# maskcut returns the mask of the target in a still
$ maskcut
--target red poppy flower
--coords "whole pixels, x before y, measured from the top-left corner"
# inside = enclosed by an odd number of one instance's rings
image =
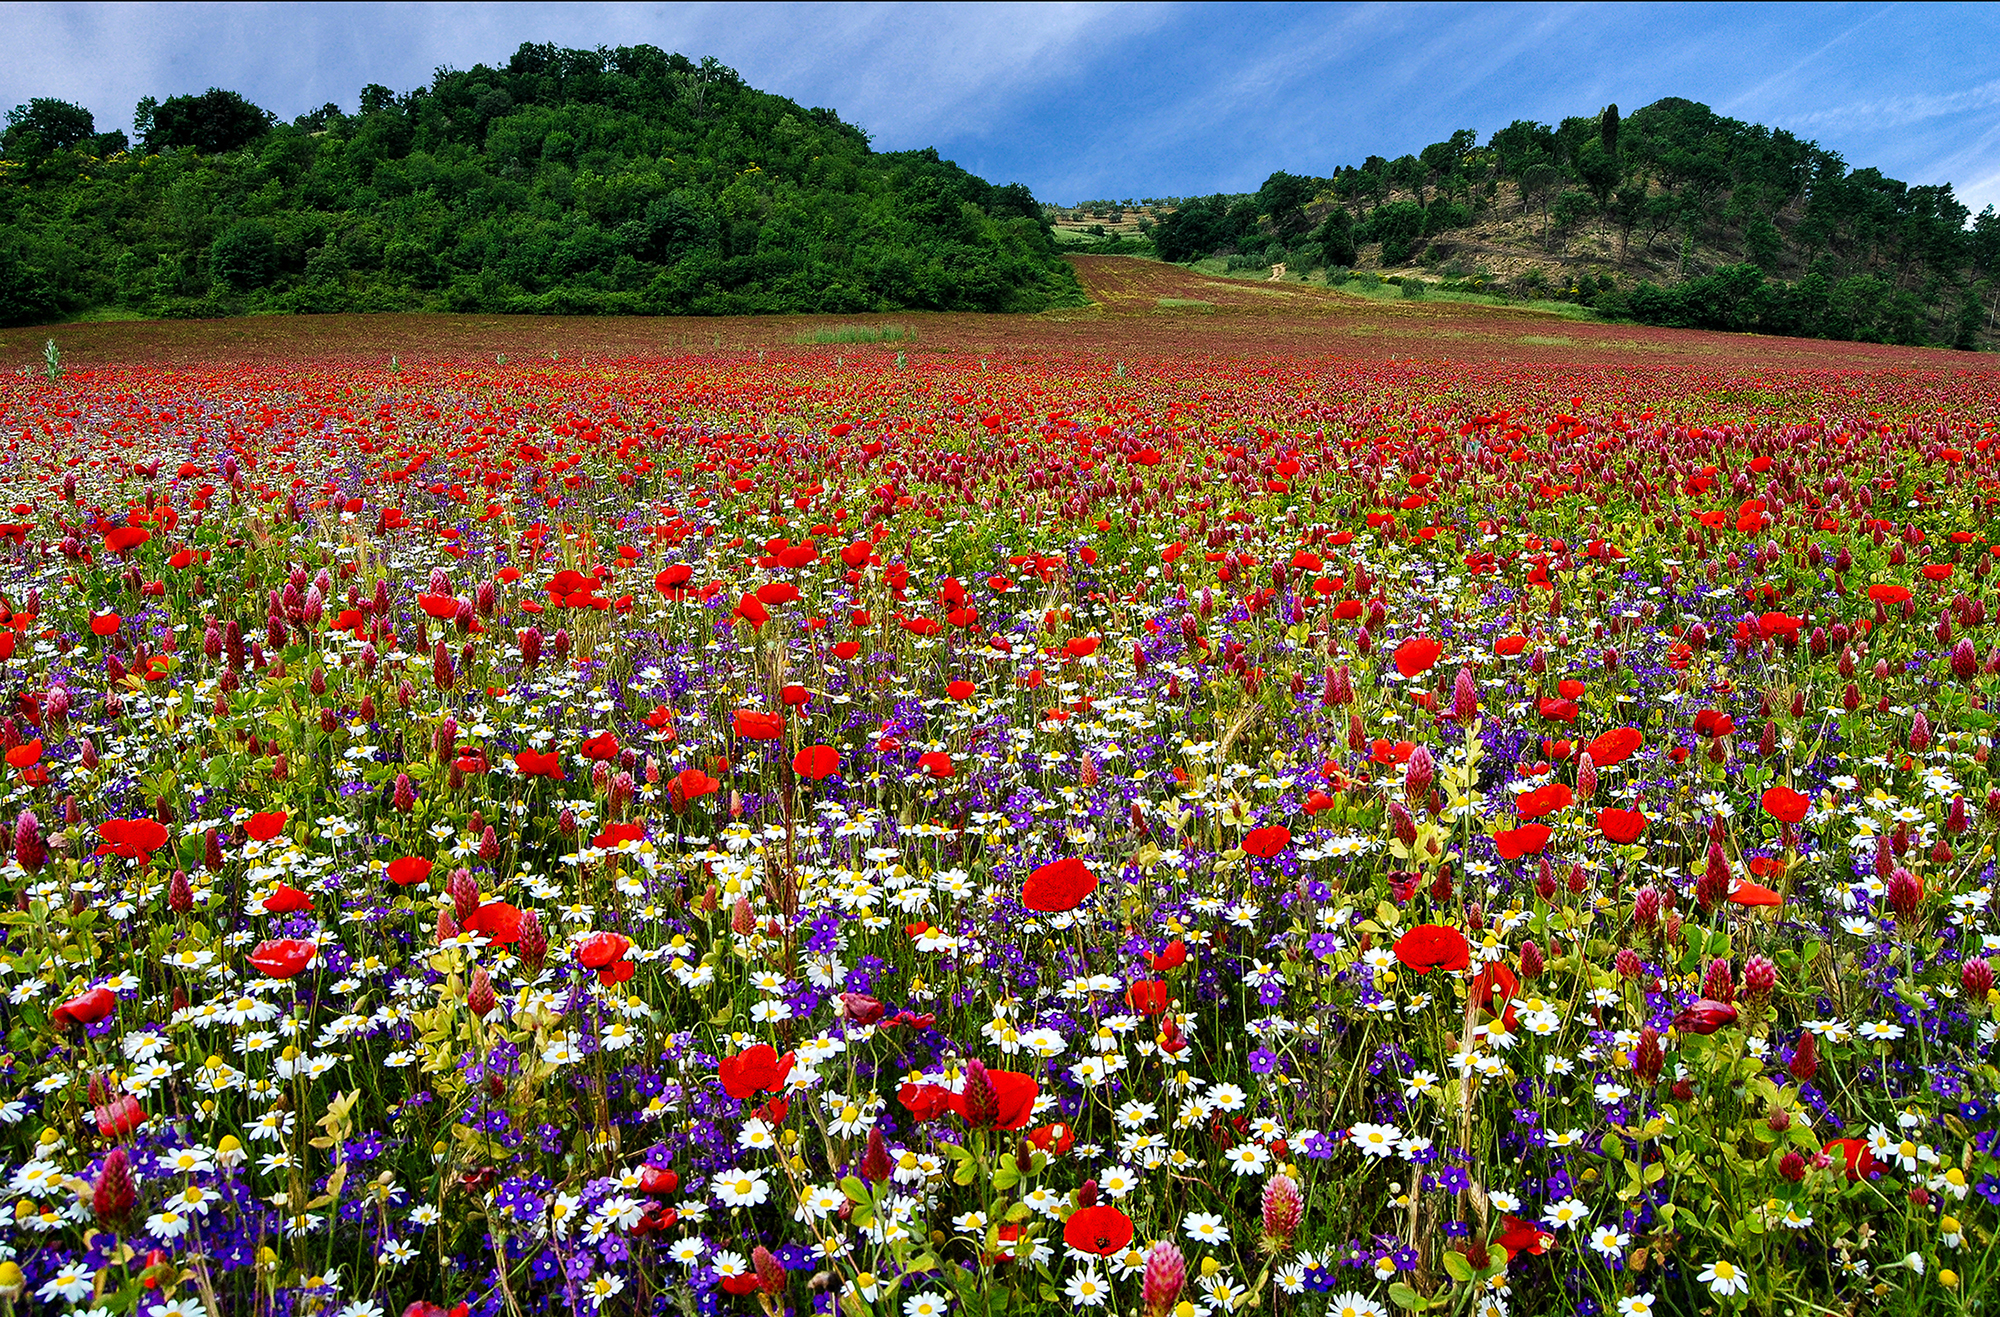
[[[316,945],[313,941],[297,939],[280,939],[261,942],[249,956],[249,962],[269,978],[277,980],[288,980],[297,976],[311,963],[316,953]]]
[[[948,684],[946,693],[952,699],[962,701],[971,698],[976,689],[971,681],[957,680]]]
[[[1438,641],[1428,637],[1413,637],[1402,642],[1394,653],[1394,663],[1399,673],[1407,679],[1426,673],[1443,655],[1443,645]]]
[[[813,781],[821,781],[839,771],[840,761],[838,752],[831,746],[822,744],[807,747],[799,751],[793,759],[793,769],[799,775]]]
[[[934,752],[923,754],[918,761],[918,769],[936,779],[948,779],[954,775],[955,767],[949,755],[943,752]]]
[[[1561,809],[1569,807],[1574,801],[1573,793],[1568,785],[1558,782],[1548,784],[1519,796],[1516,801],[1517,813],[1525,820],[1536,819]]]
[[[106,613],[93,616],[90,622],[90,629],[95,636],[103,637],[114,634],[122,624],[122,617],[116,613]]]
[[[1746,881],[1742,881],[1735,884],[1727,898],[1731,903],[1745,907],[1780,907],[1783,903],[1781,895],[1769,887]]]
[[[1524,1252],[1535,1255],[1543,1255],[1556,1238],[1553,1234],[1522,1218],[1509,1214],[1504,1217],[1503,1230],[1493,1242],[1511,1257]]]
[[[1737,1019],[1737,1010],[1735,1005],[1706,998],[1701,998],[1677,1014],[1672,1025],[1683,1032],[1709,1036]]]
[[[1375,740],[1370,747],[1370,758],[1372,762],[1384,766],[1391,767],[1405,763],[1414,753],[1416,743],[1408,741],[1391,741],[1385,738]]]
[[[449,620],[456,617],[459,610],[460,602],[456,597],[449,595],[438,595],[425,593],[418,596],[418,602],[422,611],[432,619]]]
[[[103,842],[96,850],[97,855],[113,854],[145,863],[150,861],[152,854],[167,844],[168,834],[164,826],[154,819],[111,820],[99,825],[98,830]]]
[[[1718,738],[1732,734],[1736,728],[1731,716],[1712,709],[1705,709],[1697,714],[1693,723],[1693,730],[1698,734],[1714,738]]]
[[[800,596],[796,586],[788,582],[771,582],[759,587],[755,592],[755,596],[760,603],[769,606],[777,606],[796,601]]]
[[[585,969],[600,970],[622,959],[631,946],[629,939],[615,933],[600,931],[591,934],[580,941],[576,949],[577,960]]]
[[[554,780],[565,780],[559,753],[554,751],[542,752],[523,750],[514,755],[516,766],[523,775],[533,777],[539,776]]]
[[[389,880],[399,886],[409,886],[427,880],[434,867],[432,860],[419,857],[402,857],[388,863],[385,872]]]
[[[1071,1151],[1075,1140],[1075,1133],[1072,1127],[1062,1121],[1038,1127],[1027,1132],[1024,1138],[1031,1146],[1054,1157],[1065,1155]]]
[[[1822,1154],[1843,1164],[1848,1180],[1856,1182],[1873,1178],[1877,1170],[1877,1164],[1869,1140],[1862,1138],[1846,1138],[1832,1141],[1824,1146]]]
[[[654,579],[656,590],[663,595],[672,596],[684,593],[692,577],[692,567],[687,564],[673,564],[657,573]]]
[[[25,769],[35,766],[39,761],[44,751],[44,744],[39,737],[7,750],[5,758],[8,765],[17,769]]]
[[[1243,838],[1242,848],[1246,854],[1265,860],[1274,858],[1292,842],[1292,835],[1288,828],[1281,825],[1274,825],[1252,830]]]
[[[1569,699],[1540,697],[1537,707],[1540,716],[1551,721],[1564,722],[1573,722],[1578,715],[1579,710],[1576,701]]]
[[[61,1028],[68,1026],[86,1026],[94,1024],[110,1015],[116,1008],[116,998],[110,989],[99,986],[58,1005],[51,1014],[52,1023]]]
[[[1135,980],[1127,987],[1127,1005],[1142,1016],[1151,1017],[1163,1014],[1171,1003],[1171,995],[1168,983],[1161,980]]]
[[[718,1064],[718,1074],[726,1092],[734,1099],[745,1100],[761,1092],[781,1092],[796,1062],[796,1053],[788,1052],[781,1056],[768,1044],[758,1043],[733,1056],[722,1058]]]
[[[1870,585],[1867,591],[1870,601],[1887,606],[1897,606],[1912,598],[1910,589],[1899,585],[1878,583]]]
[[[937,1119],[951,1109],[952,1094],[940,1085],[905,1083],[898,1090],[898,1101],[910,1112],[913,1119],[919,1123],[925,1123]]]
[[[1607,808],[1599,811],[1596,822],[1599,829],[1606,838],[1616,844],[1625,845],[1634,843],[1644,831],[1649,821],[1641,811]]]
[[[1057,913],[1074,909],[1095,890],[1099,879],[1079,858],[1071,857],[1049,862],[1032,871],[1023,884],[1021,902],[1027,909],[1047,913]]]
[[[503,901],[494,901],[481,906],[463,922],[463,931],[474,933],[486,938],[492,943],[501,945],[510,944],[518,940],[522,915],[518,908]]]
[[[1038,1083],[1028,1074],[987,1068],[986,1073],[996,1100],[990,1123],[983,1123],[976,1127],[1018,1131],[1027,1124],[1039,1093]],[[975,1117],[969,1113],[963,1092],[950,1095],[951,1109],[971,1126]]]
[[[109,1139],[121,1139],[144,1123],[146,1115],[136,1096],[128,1093],[119,1095],[106,1104],[94,1108],[93,1114],[100,1136]]]
[[[1552,835],[1552,830],[1549,826],[1538,823],[1529,823],[1513,829],[1493,833],[1492,839],[1501,858],[1507,860],[1517,859],[1524,855],[1540,853]]]
[[[1451,927],[1435,924],[1420,924],[1405,932],[1394,945],[1394,953],[1400,964],[1420,975],[1436,970],[1455,972],[1464,970],[1470,964],[1470,946],[1463,934]]]
[[[263,909],[272,913],[283,914],[312,909],[313,905],[311,898],[304,892],[281,882],[275,892],[261,903]]]
[[[785,720],[782,714],[761,712],[749,710],[736,710],[732,719],[732,732],[737,737],[750,740],[775,740],[781,738],[785,731]]]
[[[1071,1215],[1064,1227],[1064,1242],[1072,1249],[1102,1257],[1109,1257],[1123,1252],[1134,1239],[1134,1223],[1119,1209],[1110,1205],[1100,1204],[1080,1209]]]
[[[272,811],[253,814],[243,825],[246,835],[258,842],[268,841],[277,836],[284,828],[289,820],[286,811]]]
[[[1187,957],[1187,946],[1184,940],[1175,937],[1161,951],[1150,956],[1149,963],[1154,972],[1161,973],[1175,969],[1185,964]]]
[[[732,614],[747,621],[754,627],[760,627],[769,620],[770,614],[765,605],[752,594],[744,594]]]
[[[1602,769],[1622,762],[1643,745],[1643,735],[1637,728],[1621,727],[1607,732],[1593,739],[1586,748],[1596,766]]]
[[[1797,824],[1803,820],[1810,807],[1810,797],[1784,786],[1773,786],[1763,791],[1760,802],[1764,811],[1782,823]]]
[[[615,734],[610,731],[606,731],[583,741],[580,747],[580,753],[584,758],[595,761],[610,761],[618,758],[620,750]]]
[[[718,791],[721,785],[719,781],[698,769],[691,768],[682,771],[672,779],[673,789],[677,790],[683,799],[690,801]]]

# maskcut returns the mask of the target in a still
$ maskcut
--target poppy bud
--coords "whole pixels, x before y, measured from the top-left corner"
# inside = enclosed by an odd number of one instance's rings
[[[836,1010],[840,1018],[859,1027],[867,1027],[878,1023],[886,1013],[886,1005],[879,1000],[863,993],[844,992],[837,999]]]

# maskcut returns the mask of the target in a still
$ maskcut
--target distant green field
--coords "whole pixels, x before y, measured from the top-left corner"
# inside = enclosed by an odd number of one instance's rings
[[[804,346],[885,343],[914,343],[918,336],[914,329],[901,324],[867,325],[842,324],[815,327],[802,330],[792,336],[792,344]]]

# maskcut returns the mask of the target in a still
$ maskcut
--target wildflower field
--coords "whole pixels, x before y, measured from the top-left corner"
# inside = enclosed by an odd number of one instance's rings
[[[0,378],[0,731],[10,843],[0,924],[0,1307],[115,1314],[944,1313],[1803,1313],[1975,1311],[2000,1278],[1994,1051],[1995,628],[1996,378],[1939,353],[1924,367],[1646,365],[1598,359],[1364,361],[1281,355],[910,352],[863,345],[631,359],[95,367]]]

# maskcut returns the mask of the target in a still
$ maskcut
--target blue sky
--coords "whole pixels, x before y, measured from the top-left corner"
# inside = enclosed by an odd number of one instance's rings
[[[13,58],[0,64],[0,107],[43,94],[88,105],[103,128],[128,127],[137,99],[228,86],[286,119],[331,100],[353,111],[361,85],[378,81],[401,92],[428,82],[435,67],[501,62],[524,40],[583,47],[645,43],[724,61],[760,88],[837,110],[887,150],[930,145],[993,182],[1025,181],[1041,199],[1059,202],[1253,189],[1274,168],[1321,175],[1372,153],[1395,156],[1469,127],[1484,138],[1516,117],[1551,122],[1617,102],[1626,113],[1665,95],[1688,96],[1733,117],[1784,127],[1910,183],[1950,182],[1973,209],[2000,201],[2000,6],[1895,4],[1687,5],[1223,5],[345,4],[0,4]]]

